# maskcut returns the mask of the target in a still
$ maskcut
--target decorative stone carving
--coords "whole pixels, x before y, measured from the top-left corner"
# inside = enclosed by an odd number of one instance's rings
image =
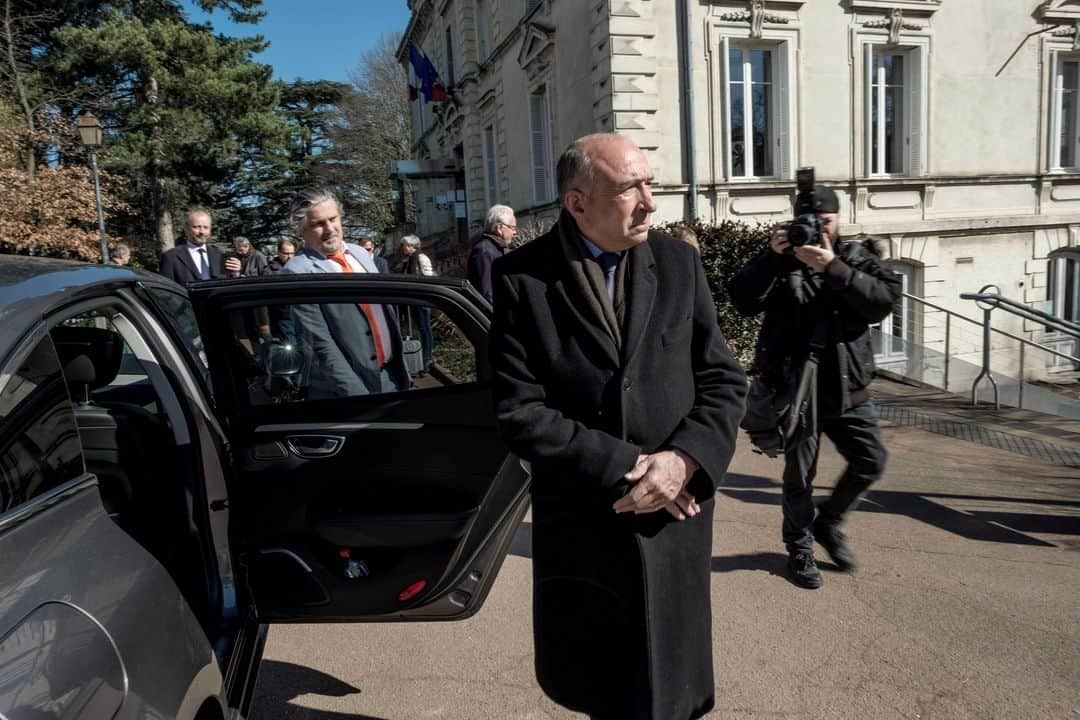
[[[888,43],[894,45],[899,43],[900,35],[901,30],[909,30],[916,31],[924,29],[921,26],[911,23],[904,22],[903,15],[903,10],[898,8],[892,8],[887,17],[877,20],[867,21],[863,23],[863,27],[868,28],[887,28],[889,33]]]
[[[1073,51],[1080,50],[1080,19],[1078,19],[1073,21],[1073,25],[1070,27],[1060,28],[1050,33],[1054,37],[1071,37],[1073,40]]]
[[[750,37],[755,38],[761,38],[763,34],[763,26],[765,22],[777,24],[786,24],[790,22],[788,18],[778,15],[765,13],[765,0],[751,0],[749,10],[725,13],[720,16],[721,20],[736,22],[749,21],[751,28]]]
[[[526,29],[517,60],[519,65],[526,73],[530,83],[534,83],[545,75],[551,66],[554,50],[554,27],[542,21],[532,21]]]

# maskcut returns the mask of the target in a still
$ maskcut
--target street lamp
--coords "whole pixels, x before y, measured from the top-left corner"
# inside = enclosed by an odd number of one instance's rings
[[[89,154],[94,182],[96,206],[100,238],[102,264],[107,264],[109,259],[100,190],[99,176],[96,157],[96,148],[101,146],[103,139],[102,125],[92,113],[86,112],[77,119],[77,126],[82,142],[87,149]]]

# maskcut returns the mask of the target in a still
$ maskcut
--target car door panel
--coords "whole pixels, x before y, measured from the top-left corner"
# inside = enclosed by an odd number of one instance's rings
[[[230,516],[257,614],[263,621],[424,619],[464,617],[479,608],[528,504],[528,477],[497,438],[486,368],[487,313],[465,288],[381,277],[349,276],[335,281],[279,278],[277,282],[217,283],[194,291],[216,388],[232,388],[222,410],[229,425],[236,471],[230,485]],[[222,350],[230,341],[230,310],[265,301],[276,315],[272,298],[301,302],[424,302],[450,318],[474,344],[479,378],[473,382],[357,397],[253,405],[246,394],[235,355]]]

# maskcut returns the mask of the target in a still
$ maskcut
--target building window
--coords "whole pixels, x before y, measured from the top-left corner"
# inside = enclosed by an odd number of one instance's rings
[[[1062,253],[1052,256],[1048,262],[1049,266],[1048,281],[1048,300],[1050,304],[1050,314],[1069,322],[1080,322],[1080,254],[1070,253]]]
[[[483,131],[483,154],[485,178],[485,196],[488,208],[498,203],[498,187],[497,164],[495,129],[493,124],[485,127]]]
[[[446,53],[446,58],[447,76],[446,78],[448,90],[454,87],[455,83],[453,46],[452,41],[452,29],[448,26],[445,31]]]
[[[766,45],[723,38],[726,125],[725,140],[725,158],[728,177],[732,179],[765,178],[789,178],[793,153],[790,142],[791,108],[789,65],[789,44],[785,42]]]
[[[865,113],[867,174],[872,176],[883,175],[922,175],[923,96],[922,49],[918,47],[900,49],[867,43],[865,47],[866,90]]]
[[[892,313],[879,323],[871,325],[871,340],[876,362],[886,364],[899,359],[904,361],[911,355],[914,345],[916,329],[914,302],[907,295],[912,294],[915,282],[915,267],[903,263],[885,262],[885,267],[892,271],[901,281],[902,294],[894,303]]]
[[[1052,74],[1052,95],[1050,140],[1051,144],[1050,170],[1077,169],[1080,165],[1078,158],[1078,144],[1080,144],[1080,132],[1078,132],[1078,116],[1080,116],[1080,58],[1054,53],[1051,60]]]
[[[533,176],[534,203],[546,203],[554,200],[552,149],[549,100],[546,85],[529,95],[529,103]]]
[[[490,19],[490,8],[487,0],[476,0],[475,8],[476,18],[477,45],[478,61],[483,62],[489,57],[491,50]]]

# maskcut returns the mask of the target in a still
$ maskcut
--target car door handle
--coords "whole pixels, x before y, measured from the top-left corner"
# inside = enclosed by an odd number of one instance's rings
[[[345,442],[345,437],[334,435],[294,435],[287,438],[286,442],[292,453],[299,457],[307,459],[319,459],[332,457],[340,451]]]

